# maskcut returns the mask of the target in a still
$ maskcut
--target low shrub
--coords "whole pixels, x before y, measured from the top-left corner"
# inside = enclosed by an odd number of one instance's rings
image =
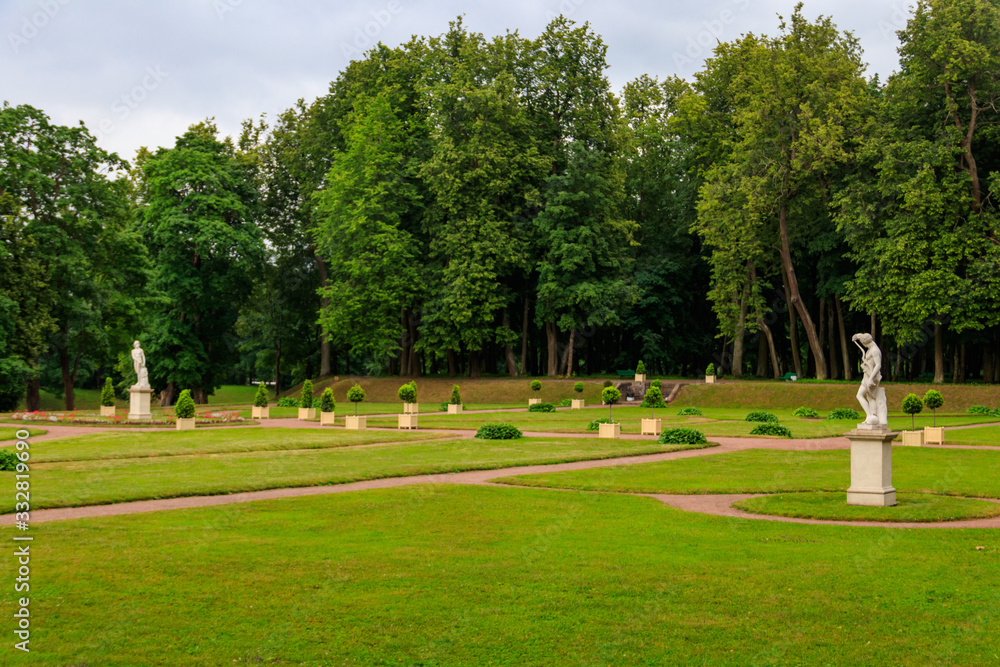
[[[447,412],[449,408],[447,407],[451,404],[447,403],[441,403],[439,406],[439,411],[443,412]],[[463,405],[462,403],[463,411],[465,408],[464,403]]]
[[[990,416],[993,412],[991,409],[984,405],[973,405],[966,410],[968,414],[979,415],[983,415]]]
[[[492,440],[506,440],[519,439],[523,437],[522,432],[512,424],[508,423],[484,423],[478,430],[475,436],[477,439]]]
[[[769,422],[757,424],[751,431],[751,435],[777,436],[790,438],[792,435],[789,429],[786,427],[777,423]]]
[[[660,379],[653,379],[651,383],[651,387],[654,387],[662,390],[662,383]]]
[[[295,408],[299,407],[299,400],[293,397],[283,397],[278,400],[276,406],[279,407],[286,407]]]
[[[764,411],[752,411],[745,417],[745,421],[750,422],[772,423],[776,423],[780,420],[774,414]]]
[[[833,410],[828,414],[827,419],[836,420],[856,420],[862,418],[856,410],[848,408],[838,408]]]
[[[689,428],[681,427],[663,430],[658,440],[659,444],[703,444],[707,443],[705,435],[700,431]]]
[[[12,449],[6,448],[2,448],[0,451],[0,471],[14,471],[20,460]]]
[[[195,413],[195,405],[189,389],[184,389],[180,394],[175,407],[175,414],[177,418],[189,419],[194,417]]]
[[[589,423],[587,427],[587,431],[599,431],[599,424],[604,424],[615,423],[609,418],[605,418],[601,417],[594,420]]]
[[[610,380],[605,380],[602,385],[605,388],[612,387],[614,383]]]
[[[529,406],[528,411],[531,412],[556,412],[556,406],[551,403],[543,402],[541,403],[533,404]]]
[[[563,399],[556,405],[559,407],[571,407],[572,405],[572,400],[574,399]]]
[[[792,414],[797,417],[808,418],[818,418],[819,414],[817,410],[811,408],[803,407],[798,407]]]
[[[678,412],[678,416],[700,416],[703,414],[701,410],[695,407],[685,407]]]

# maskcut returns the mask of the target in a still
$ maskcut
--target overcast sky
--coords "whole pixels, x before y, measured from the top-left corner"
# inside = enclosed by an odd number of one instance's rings
[[[169,146],[191,124],[213,115],[223,134],[236,134],[241,120],[265,113],[272,118],[301,97],[310,102],[325,91],[345,65],[377,40],[394,47],[415,35],[438,35],[446,31],[449,21],[462,14],[468,29],[491,36],[514,30],[529,38],[537,37],[552,18],[561,13],[578,22],[588,22],[608,45],[609,78],[616,89],[640,75],[692,77],[718,40],[729,41],[744,33],[777,34],[778,14],[788,17],[794,6],[793,0],[705,0],[681,2],[566,0],[466,2],[431,0],[372,0],[328,3],[293,0],[0,0],[0,98],[14,105],[29,104],[45,111],[57,124],[74,125],[83,120],[104,147],[130,160],[139,146]],[[809,18],[828,14],[842,30],[850,30],[860,39],[871,72],[884,78],[898,67],[896,30],[905,26],[911,0],[810,0],[803,9]]]

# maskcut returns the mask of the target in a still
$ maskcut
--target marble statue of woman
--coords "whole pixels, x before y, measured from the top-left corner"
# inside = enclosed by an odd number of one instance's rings
[[[863,374],[862,384],[856,396],[866,413],[865,427],[882,427],[887,426],[885,398],[884,390],[879,391],[879,384],[882,378],[881,372],[882,360],[881,352],[871,335],[867,333],[859,333],[852,336],[852,340],[863,352],[861,367]]]
[[[133,348],[131,354],[133,361],[133,365],[137,378],[137,382],[134,388],[139,389],[150,389],[148,374],[144,352],[141,348],[139,341],[134,341]]]

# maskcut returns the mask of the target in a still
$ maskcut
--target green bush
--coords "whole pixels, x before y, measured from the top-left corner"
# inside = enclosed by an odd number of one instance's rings
[[[685,407],[678,412],[678,416],[700,416],[703,414],[701,410],[695,407]]]
[[[621,393],[616,387],[605,387],[602,392],[602,398],[603,402],[612,405],[618,403],[621,399]]]
[[[612,387],[614,383],[610,380],[605,380],[602,385],[605,388]]]
[[[115,405],[115,394],[111,377],[107,377],[101,392],[100,402],[101,406],[107,407],[111,407]]]
[[[334,412],[336,405],[332,389],[331,387],[325,388],[320,397],[320,411],[326,413]]]
[[[860,414],[855,410],[850,408],[838,408],[833,410],[828,414],[827,419],[834,420],[856,420],[861,418]]]
[[[662,390],[662,384],[660,379],[654,379],[651,383],[651,387],[655,387]]]
[[[538,392],[541,390],[542,386],[541,382],[537,379],[530,382],[530,389],[534,392]]]
[[[798,407],[792,414],[797,417],[808,418],[815,418],[819,417],[819,413],[815,409],[804,407]]]
[[[990,416],[996,417],[1000,417],[1000,408],[996,408],[992,410],[991,409]]]
[[[314,399],[313,394],[313,385],[311,380],[306,379],[303,384],[300,401],[299,404],[301,408],[312,408]]]
[[[911,428],[915,428],[915,415],[921,412],[923,408],[923,402],[917,394],[911,393],[907,394],[902,403],[902,408],[905,414],[911,415]]]
[[[366,393],[360,385],[356,384],[352,388],[348,390],[347,397],[349,401],[355,404],[355,414],[357,417],[358,408],[358,404],[366,399]]]
[[[254,398],[254,406],[259,407],[267,407],[269,402],[269,396],[268,391],[264,383],[260,382]]]
[[[288,407],[295,408],[299,407],[299,402],[297,398],[291,397],[281,397],[277,402],[276,406],[280,408],[281,407]]]
[[[663,444],[703,444],[707,443],[705,435],[700,431],[689,428],[680,427],[665,430],[661,432],[658,443]]]
[[[463,404],[460,396],[460,389],[458,385],[454,385],[453,388],[450,401],[448,401],[452,404]]]
[[[576,393],[581,394],[584,390],[584,384],[581,382],[577,382],[574,386],[573,388]]]
[[[925,406],[932,410],[933,418],[932,426],[936,426],[936,409],[941,408],[944,403],[943,395],[938,390],[930,389],[925,394],[923,401]]]
[[[475,436],[477,439],[492,440],[508,440],[519,439],[523,437],[522,432],[512,424],[508,423],[484,423],[478,430]]]
[[[530,405],[528,409],[529,412],[556,412],[556,407],[551,403],[543,402]]]
[[[714,376],[716,373],[714,363],[710,363],[706,368],[705,375],[708,376]]]
[[[603,418],[598,418],[590,422],[587,427],[587,431],[599,431],[599,424],[606,424],[615,423],[609,418],[605,418],[601,417]]]
[[[195,416],[195,405],[189,389],[185,389],[180,394],[175,407],[175,414],[177,418],[189,419]]]
[[[0,451],[0,471],[13,471],[16,469],[16,465],[20,462],[15,452],[9,448],[2,448]]]
[[[745,417],[745,421],[750,422],[776,423],[780,420],[773,414],[765,411],[752,411]]]
[[[416,383],[412,381],[411,382],[403,385],[398,389],[397,395],[399,399],[405,403],[415,403],[417,399]]]
[[[635,371],[636,374],[645,375],[646,373],[646,368],[642,360],[640,360],[637,365]]]
[[[790,431],[786,426],[771,422],[757,424],[751,431],[750,435],[778,436],[783,437],[793,437]]]
[[[662,394],[660,388],[652,385],[646,393],[640,407],[657,408],[661,408],[665,407]]]
[[[572,405],[572,399],[563,399],[558,403],[558,407],[571,407]]]
[[[985,405],[973,405],[966,410],[968,414],[989,416],[993,411]]]

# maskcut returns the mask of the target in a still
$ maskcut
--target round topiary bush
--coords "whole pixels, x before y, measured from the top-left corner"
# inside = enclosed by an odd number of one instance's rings
[[[529,405],[528,412],[556,412],[556,407],[551,403],[544,402],[540,403]]]
[[[792,438],[790,430],[785,426],[772,422],[758,423],[750,432],[751,435],[775,436]]]
[[[195,413],[195,405],[189,389],[184,389],[179,396],[175,408],[175,414],[178,419],[189,419],[194,417]]]
[[[492,440],[508,440],[519,439],[523,437],[522,432],[512,424],[508,423],[484,423],[477,431],[475,436],[477,439]]]
[[[848,408],[838,408],[833,410],[828,414],[827,419],[836,420],[856,420],[862,418],[856,410]]]
[[[804,407],[798,407],[792,414],[797,417],[806,418],[819,418],[819,413],[815,409]]]
[[[100,405],[106,407],[113,407],[115,404],[115,395],[111,377],[107,377],[101,392]]]
[[[277,402],[276,406],[280,408],[285,407],[295,408],[299,407],[299,402],[297,398],[291,397],[281,397]]]
[[[678,416],[700,416],[703,414],[701,410],[695,407],[685,407],[678,411]]]
[[[313,392],[313,385],[311,380],[306,379],[303,384],[299,405],[302,408],[312,408],[314,399]]]
[[[415,403],[417,398],[417,392],[415,382],[410,382],[399,387],[397,394],[398,398],[405,403]]]
[[[260,382],[254,398],[254,406],[263,408],[268,406],[269,398],[268,390],[263,382]]]
[[[6,448],[2,448],[0,451],[0,471],[14,471],[20,460],[12,449]]]
[[[772,423],[776,423],[780,420],[774,414],[764,411],[752,411],[745,417],[745,421],[750,422]]]
[[[930,389],[925,394],[923,401],[924,405],[932,410],[933,420],[932,425],[936,427],[936,409],[941,408],[944,403],[943,395],[938,390]]]
[[[349,401],[355,404],[355,416],[357,416],[359,403],[364,401],[366,397],[366,393],[361,386],[356,384],[348,390],[347,397]]]
[[[532,391],[537,393],[541,390],[542,386],[541,382],[537,379],[530,382],[530,388]]]
[[[581,394],[584,390],[584,384],[581,382],[577,382],[574,386],[573,388],[576,393]]]
[[[702,444],[706,444],[707,440],[704,434],[700,431],[694,429],[681,427],[677,428],[667,429],[661,432],[658,443],[663,444],[683,444],[687,445]]]
[[[605,387],[602,392],[602,399],[604,403],[608,404],[609,408],[609,423],[613,423],[611,413],[612,406],[621,400],[621,393],[616,387]]]
[[[615,423],[609,418],[605,418],[601,417],[603,418],[598,418],[590,422],[587,427],[587,431],[599,431],[599,424],[604,424]]]
[[[655,386],[651,386],[645,395],[641,404],[641,407],[656,408],[661,408],[665,407],[662,394],[660,388]]]
[[[907,394],[902,403],[903,412],[911,416],[911,428],[915,429],[915,415],[921,412],[923,408],[923,401],[916,394],[910,393]]]
[[[326,387],[322,393],[320,399],[320,411],[326,413],[334,412],[336,406],[333,393],[332,388]]]

